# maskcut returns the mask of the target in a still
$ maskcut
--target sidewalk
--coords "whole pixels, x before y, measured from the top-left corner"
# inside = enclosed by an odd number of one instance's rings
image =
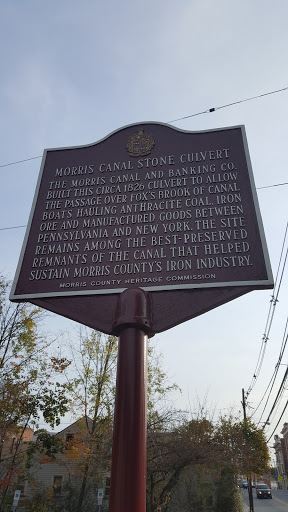
[[[249,505],[246,504],[244,498],[243,494],[242,493],[243,507],[244,512],[250,512],[250,508]]]

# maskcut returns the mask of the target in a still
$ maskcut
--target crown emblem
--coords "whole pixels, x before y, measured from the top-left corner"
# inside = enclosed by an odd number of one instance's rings
[[[137,134],[134,134],[129,137],[128,142],[126,148],[130,156],[134,156],[135,157],[140,156],[144,156],[150,154],[152,149],[155,144],[155,142],[151,134],[145,133],[143,129],[139,129]]]

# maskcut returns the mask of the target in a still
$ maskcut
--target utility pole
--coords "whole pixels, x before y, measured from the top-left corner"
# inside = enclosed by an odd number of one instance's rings
[[[253,494],[252,491],[251,473],[249,473],[248,478],[248,490],[249,500],[250,512],[254,512]],[[245,423],[247,419],[246,412],[246,404],[244,390],[242,387],[242,403],[244,419],[244,421]]]

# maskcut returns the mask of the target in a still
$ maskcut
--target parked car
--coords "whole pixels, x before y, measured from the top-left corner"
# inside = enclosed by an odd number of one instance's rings
[[[267,498],[272,499],[272,495],[271,490],[268,486],[267,484],[258,484],[256,488],[256,495],[258,499],[263,498]]]
[[[242,488],[248,488],[248,481],[247,480],[243,480],[242,483]]]

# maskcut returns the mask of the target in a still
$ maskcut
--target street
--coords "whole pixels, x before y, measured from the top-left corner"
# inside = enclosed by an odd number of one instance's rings
[[[268,511],[273,512],[288,512],[288,490],[272,490],[272,499],[257,499],[255,489],[253,489],[253,494],[254,512],[264,512]],[[242,490],[243,499],[246,505],[245,512],[249,512],[249,505],[248,490]]]

